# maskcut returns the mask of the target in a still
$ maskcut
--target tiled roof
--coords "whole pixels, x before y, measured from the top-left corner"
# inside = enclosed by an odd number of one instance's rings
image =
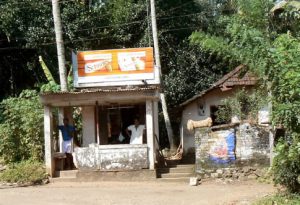
[[[240,65],[230,72],[224,76],[212,85],[209,89],[205,90],[189,99],[181,104],[180,105],[180,106],[184,106],[197,99],[201,97],[207,93],[217,88],[219,88],[222,90],[231,89],[228,87],[239,86],[244,86],[255,85],[257,81],[257,77],[249,71],[246,71],[242,68],[245,68],[245,65]]]
[[[224,76],[219,80],[215,83],[212,85],[215,87],[229,87],[237,85],[255,85],[257,81],[257,77],[248,71],[246,71],[246,72],[242,69],[246,67],[243,65],[241,65],[237,67],[232,71]]]

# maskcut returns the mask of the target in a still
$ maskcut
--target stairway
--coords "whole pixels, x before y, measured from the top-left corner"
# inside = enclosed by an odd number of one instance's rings
[[[186,161],[174,160],[166,160],[166,166],[157,169],[157,177],[158,181],[173,182],[182,182],[189,183],[190,176],[191,177],[195,176],[195,167],[194,163],[187,163]]]

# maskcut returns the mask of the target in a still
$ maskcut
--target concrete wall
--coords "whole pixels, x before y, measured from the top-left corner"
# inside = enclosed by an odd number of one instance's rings
[[[270,152],[269,147],[269,133],[266,127],[252,126],[247,123],[245,123],[238,126],[229,128],[225,128],[217,130],[212,130],[209,128],[195,129],[196,153],[196,171],[201,172],[218,168],[231,167],[236,167],[248,165],[251,166],[269,166],[269,156]]]
[[[85,147],[92,143],[95,143],[96,132],[95,121],[95,110],[94,106],[85,106],[83,107],[82,108],[82,112],[83,130],[83,142],[82,146]]]
[[[192,152],[194,152],[195,143],[194,136],[194,131],[190,132],[187,128],[187,121],[191,119],[192,120],[196,121],[205,119],[210,116],[210,106],[215,105],[221,105],[223,100],[233,95],[233,92],[237,89],[233,89],[228,91],[223,92],[219,89],[215,89],[202,97],[198,99],[187,105],[184,109],[182,113],[181,126],[181,138],[183,141],[183,148],[185,153]],[[203,105],[203,109],[200,109],[200,105]]]
[[[224,99],[232,97],[235,93],[241,89],[241,87],[234,87],[233,89],[226,91],[222,91],[217,88],[204,95],[204,96],[196,100],[185,106],[182,112],[181,125],[180,132],[181,138],[183,142],[183,148],[185,153],[195,152],[195,146],[194,131],[187,130],[187,121],[192,120],[197,121],[205,119],[211,115],[210,110],[210,106],[215,106],[222,105],[222,102]],[[259,124],[263,124],[268,125],[269,121],[269,113],[267,107],[262,108],[258,114],[258,118]],[[252,87],[246,87],[246,91],[251,91]]]
[[[130,145],[126,144],[118,145],[97,145],[95,144],[88,147],[80,148],[75,148],[74,158],[75,164],[79,170],[89,169],[90,170],[116,171],[129,170],[136,170],[146,168],[148,168],[148,157],[147,146],[146,144],[136,145]]]

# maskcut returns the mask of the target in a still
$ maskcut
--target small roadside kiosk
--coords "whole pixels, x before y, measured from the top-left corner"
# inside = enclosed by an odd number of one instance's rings
[[[47,173],[54,178],[56,169],[55,157],[58,153],[54,152],[54,141],[53,132],[56,125],[54,122],[54,110],[59,110],[58,118],[60,122],[64,117],[68,117],[72,122],[73,108],[79,108],[82,120],[82,146],[74,148],[73,157],[78,170],[118,171],[146,169],[154,170],[155,166],[158,132],[158,107],[160,83],[159,76],[159,70],[154,66],[153,59],[153,48],[134,48],[132,49],[100,50],[98,51],[81,51],[72,54],[74,82],[75,91],[51,93],[44,93],[39,96],[44,108],[45,161]],[[129,125],[133,124],[133,119],[138,116],[142,125],[143,123],[146,128],[142,144],[119,143],[117,139],[120,135]],[[62,140],[60,135],[60,151],[61,152],[61,144]]]

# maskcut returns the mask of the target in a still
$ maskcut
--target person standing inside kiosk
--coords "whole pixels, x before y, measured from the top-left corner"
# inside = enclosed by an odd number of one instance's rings
[[[126,129],[126,133],[129,137],[130,135],[130,144],[143,144],[143,136],[145,129],[145,125],[140,125],[139,119],[137,118],[134,119],[134,124],[127,127],[129,128]]]
[[[66,156],[66,160],[65,169],[72,169],[73,165],[72,148],[72,139],[74,139],[75,129],[75,127],[69,124],[69,122],[68,118],[64,118],[63,121],[63,125],[59,125],[58,128],[61,131],[63,139],[63,144],[62,149],[64,154],[65,152]]]

